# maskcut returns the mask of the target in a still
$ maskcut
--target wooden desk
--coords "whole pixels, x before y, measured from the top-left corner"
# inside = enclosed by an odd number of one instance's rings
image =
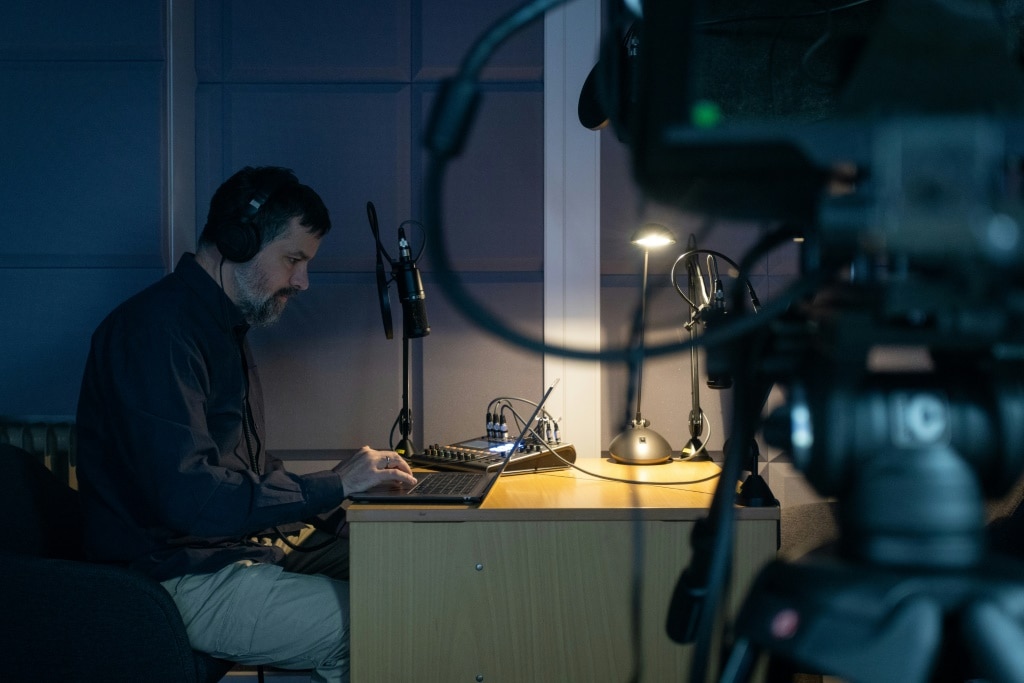
[[[641,540],[641,629],[644,682],[686,681],[691,646],[677,646],[663,630],[670,598],[678,576],[691,557],[690,534],[695,520],[704,516],[718,478],[690,485],[665,483],[705,479],[719,471],[713,463],[673,463],[649,466],[628,466],[607,460],[586,459],[576,464],[596,474],[662,484],[634,485],[607,481],[572,470],[503,476],[480,507],[351,505],[349,509],[351,552],[351,650],[353,683],[476,683],[593,683],[629,681],[634,664],[630,612],[636,538]],[[735,610],[760,567],[776,555],[778,509],[739,509],[730,606]]]

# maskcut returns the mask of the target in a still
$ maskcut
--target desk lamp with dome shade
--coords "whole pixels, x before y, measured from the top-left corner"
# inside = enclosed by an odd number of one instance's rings
[[[642,417],[641,408],[643,364],[644,336],[648,282],[649,249],[667,246],[675,243],[675,237],[665,226],[654,224],[647,224],[632,235],[631,242],[643,248],[643,266],[638,343],[639,357],[637,361],[636,407],[634,419],[622,432],[613,439],[609,447],[609,453],[614,460],[628,464],[656,464],[668,461],[672,455],[672,448],[665,438],[649,427],[650,422]]]

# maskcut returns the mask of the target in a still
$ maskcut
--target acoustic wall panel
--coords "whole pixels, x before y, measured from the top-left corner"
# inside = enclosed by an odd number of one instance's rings
[[[432,330],[430,335],[422,339],[422,386],[417,398],[422,416],[420,422],[421,442],[448,444],[485,434],[486,403],[499,396],[517,396],[537,401],[542,393],[543,369],[539,355],[511,344],[474,323],[455,311],[447,300],[437,295],[428,301]],[[533,337],[541,337],[543,324],[543,283],[540,275],[480,273],[465,274],[467,286],[484,300],[498,306],[502,316],[516,328]],[[428,283],[435,294],[439,291],[434,283]],[[518,411],[524,404],[516,404]],[[522,417],[529,417],[529,409]]]
[[[164,2],[160,0],[104,0],[100,2],[82,2],[78,0],[5,0],[0,11],[0,59],[39,60],[163,60],[163,55]]]
[[[398,431],[391,442],[391,430],[402,406],[403,381],[402,362],[403,349],[401,307],[393,290],[394,339],[385,339],[372,274],[342,274],[324,273],[313,276],[309,290],[293,298],[277,326],[253,330],[250,335],[263,380],[268,416],[268,448],[289,450],[355,448],[365,444],[381,447],[398,443]],[[508,395],[537,399],[543,371],[537,356],[501,340],[453,310],[428,273],[424,278],[427,311],[432,330],[428,336],[409,341],[414,444],[449,443],[479,434],[486,403],[494,397]],[[498,274],[466,274],[467,285],[486,300],[499,303],[502,315],[525,334],[540,337],[543,323],[541,278]]]
[[[371,274],[316,274],[311,278],[310,289],[293,298],[277,325],[252,331],[250,336],[263,381],[268,423],[268,447],[272,449],[324,449],[357,448],[365,444],[386,447],[389,429],[401,406],[401,319],[396,320],[397,338],[386,340],[376,305],[376,287]]]
[[[448,166],[443,196],[444,232],[449,255],[458,270],[540,272],[543,267],[543,96],[541,84],[500,87],[485,86],[481,88],[482,98],[463,150]],[[423,92],[419,100],[421,120],[426,120],[437,101],[435,92]],[[422,168],[426,161],[426,151],[416,146],[414,153],[418,161],[413,167]],[[417,204],[422,205],[423,183],[415,183],[414,188]]]
[[[418,50],[414,50],[413,76],[417,81],[429,81],[451,76],[462,63],[470,49],[486,31],[501,19],[524,4],[521,0],[422,0],[415,4]],[[543,17],[512,36],[497,49],[480,74],[484,81],[541,81],[543,77]]]
[[[160,269],[112,269],[0,268],[0,289],[5,293],[0,299],[0,404],[0,416],[71,416],[75,413],[82,374],[92,332],[109,311],[121,301],[163,275]]]
[[[5,293],[0,306],[0,416],[73,416],[91,331],[114,305],[161,275],[164,161],[164,2],[157,0],[112,0],[98,4],[58,0],[43,3],[14,0],[0,7],[0,126],[5,131],[0,141],[0,202],[5,207],[0,217],[0,287]]]
[[[198,0],[197,5],[197,72],[203,82],[307,83],[312,82],[400,82],[409,80],[411,19],[409,0],[379,0],[372,2],[339,2],[335,0],[304,0],[299,3],[285,3],[277,0]]]
[[[4,207],[4,241],[0,247],[0,264],[138,266],[159,266],[161,250],[162,182],[162,64],[153,62],[13,62],[0,69],[0,92],[7,93],[2,122],[7,133],[0,144],[0,202]]]

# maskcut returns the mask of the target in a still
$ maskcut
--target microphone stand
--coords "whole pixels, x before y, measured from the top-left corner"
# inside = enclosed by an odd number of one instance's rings
[[[399,229],[399,261],[393,261],[380,240],[378,220],[375,208],[372,202],[367,202],[367,211],[370,228],[375,242],[376,252],[376,280],[383,324],[386,338],[390,340],[393,336],[393,331],[389,290],[384,265],[385,257],[392,266],[392,271],[405,258],[409,256],[407,243],[401,225]],[[409,331],[408,309],[403,304],[403,382],[402,407],[396,422],[400,429],[401,439],[394,449],[401,456],[408,457],[416,453],[411,437],[412,425],[412,414],[410,404],[411,387]],[[391,433],[393,437],[394,429],[393,423]],[[401,297],[401,283],[399,285]]]
[[[696,344],[693,344],[695,337],[694,329],[698,323],[699,309],[691,306],[689,322],[685,325],[689,332],[691,344],[690,350],[691,408],[688,419],[690,439],[682,449],[681,454],[684,460],[693,462],[710,460],[704,442],[701,438],[704,427],[704,417],[700,402],[700,395],[699,356]],[[696,303],[698,297],[696,283],[696,278],[701,276],[694,261],[697,255],[693,255],[687,265],[688,273],[688,289],[690,301]],[[687,249],[696,250],[695,236],[691,234]]]
[[[699,358],[697,348],[694,344],[690,349],[691,383],[691,408],[688,419],[690,439],[682,450],[682,456],[689,461],[703,461],[710,460],[701,436],[703,432],[704,422],[703,412],[700,403],[700,393]],[[693,312],[689,321],[686,326],[689,331],[691,343],[695,337],[694,329],[697,323],[696,312]],[[695,290],[691,283],[690,290],[692,296]]]
[[[410,329],[415,337],[421,337],[429,333],[424,310],[420,307],[414,307],[414,303],[422,304],[423,294],[421,281],[403,228],[404,223],[398,228],[399,244],[399,260],[392,267],[401,269],[401,273],[395,275],[403,310],[403,385],[402,408],[398,419],[401,436],[401,440],[395,448],[396,453],[407,458],[413,456],[416,451],[411,439],[412,417],[410,406],[411,382],[410,363]]]
[[[406,326],[403,322],[403,383],[402,406],[398,419],[401,438],[394,451],[404,457],[410,457],[416,453],[411,437],[412,423],[412,415],[410,405],[411,381],[410,364],[410,340],[406,331]]]
[[[751,437],[746,445],[746,463],[745,467],[749,473],[737,489],[737,504],[746,507],[776,507],[780,505],[767,482],[758,472],[759,462],[759,448],[756,441]],[[762,412],[771,392],[773,382],[764,382],[764,386],[760,387],[761,392],[759,416]],[[728,449],[728,439],[723,449]]]

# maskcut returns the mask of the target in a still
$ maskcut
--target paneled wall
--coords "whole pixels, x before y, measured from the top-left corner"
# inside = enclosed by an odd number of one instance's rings
[[[366,215],[366,202],[375,203],[386,248],[395,253],[398,224],[422,218],[423,130],[442,78],[454,73],[474,39],[520,0],[383,0],[368,2],[249,0],[107,0],[98,6],[65,0],[40,3],[18,0],[2,9],[0,56],[2,201],[0,263],[0,415],[73,416],[90,331],[115,304],[163,275],[202,230],[209,196],[223,179],[243,165],[286,165],[323,195],[335,224],[312,267],[311,288],[293,301],[279,324],[251,335],[266,385],[270,449],[293,451],[386,445],[403,399],[401,312],[394,287],[390,292],[397,339],[385,340],[373,275],[374,249]],[[461,275],[473,291],[534,338],[544,327],[544,27],[540,21],[507,42],[482,72],[482,103],[462,154],[448,169],[444,203],[446,244]],[[484,332],[454,309],[439,293],[426,244],[422,263],[432,334],[409,343],[415,443],[452,442],[480,434],[487,401],[496,396],[539,397],[544,385],[543,359]],[[702,245],[738,258],[757,235],[758,226],[710,225],[647,202],[631,181],[628,150],[607,130],[600,135],[600,315],[605,345],[624,344],[639,292],[641,254],[627,243],[637,225],[652,218],[673,228],[681,242],[651,260],[650,340],[679,339],[687,312],[668,282],[668,269],[693,231]],[[677,450],[686,442],[690,390],[688,353],[649,360],[644,371],[643,413]],[[625,367],[610,365],[602,369],[600,443],[606,448],[628,414]],[[796,272],[795,256],[788,254],[760,266],[754,283],[764,300]],[[710,448],[722,447],[724,394],[702,389]]]
[[[97,9],[69,1],[7,5],[0,30],[3,143],[3,242],[0,248],[0,284],[7,294],[0,305],[0,415],[72,415],[90,332],[115,304],[161,276],[182,251],[194,248],[210,195],[222,180],[243,165],[287,165],[324,196],[335,226],[313,264],[310,290],[294,300],[278,325],[252,334],[267,394],[270,449],[354,449],[366,442],[385,446],[403,400],[401,313],[394,285],[391,294],[396,339],[385,340],[373,275],[374,249],[366,215],[366,202],[375,203],[386,248],[395,255],[399,222],[420,220],[423,129],[441,79],[453,73],[473,40],[518,1],[400,0],[346,3],[313,0],[297,5],[275,1],[109,1]],[[465,153],[450,167],[445,202],[449,250],[467,282],[536,336],[543,322],[543,23],[538,23],[506,44],[483,74],[484,99]],[[480,434],[487,400],[498,395],[540,396],[543,360],[502,343],[471,325],[444,303],[432,280],[427,243],[423,265],[431,336],[409,342],[415,443],[456,441]],[[168,189],[168,158],[189,129],[194,131],[194,222],[171,222],[171,206],[182,205],[181,188]],[[168,87],[168,54],[195,64],[194,93]],[[170,11],[194,8],[194,34],[168,31]],[[192,127],[169,119],[178,98],[195,101]],[[406,228],[415,243],[423,234],[412,224]]]
[[[0,291],[0,415],[72,415],[77,401],[78,385],[91,330],[116,303],[160,276],[163,272],[164,148],[163,103],[165,78],[164,7],[158,0],[108,0],[101,3],[16,1],[4,3],[0,16],[0,196]]]

